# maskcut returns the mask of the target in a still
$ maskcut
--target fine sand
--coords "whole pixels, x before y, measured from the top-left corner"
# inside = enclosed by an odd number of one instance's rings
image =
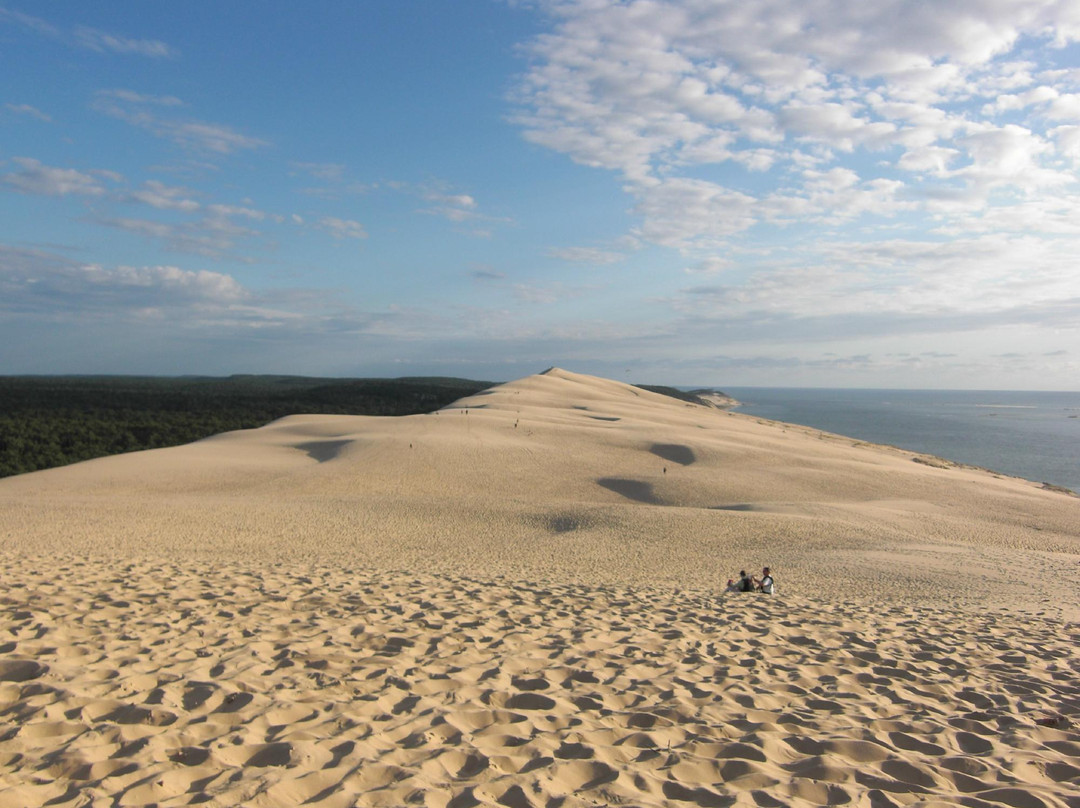
[[[929,805],[1080,806],[1080,499],[1033,483],[824,433],[693,405],[606,380],[555,370],[488,390],[434,414],[398,418],[301,415],[182,447],[120,456],[0,481],[0,806],[526,806]],[[777,574],[777,595],[722,594],[727,577],[768,563]]]

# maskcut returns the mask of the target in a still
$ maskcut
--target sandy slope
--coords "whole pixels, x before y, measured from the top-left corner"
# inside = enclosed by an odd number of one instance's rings
[[[1080,499],[984,471],[914,462],[911,453],[687,404],[613,382],[555,370],[492,389],[435,414],[402,418],[298,416],[183,447],[105,459],[0,481],[0,805],[592,805],[865,804],[1080,805],[1080,671],[1075,650],[1080,612]],[[738,570],[768,563],[778,572],[779,596],[721,596],[718,585]]]

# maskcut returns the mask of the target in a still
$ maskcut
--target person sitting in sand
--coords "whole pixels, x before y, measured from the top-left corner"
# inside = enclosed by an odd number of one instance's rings
[[[727,592],[747,592],[754,591],[755,585],[754,580],[744,571],[740,571],[738,580],[729,579],[727,585]]]
[[[769,567],[763,567],[762,576],[760,580],[754,579],[754,584],[757,590],[766,594],[774,594],[775,583]]]

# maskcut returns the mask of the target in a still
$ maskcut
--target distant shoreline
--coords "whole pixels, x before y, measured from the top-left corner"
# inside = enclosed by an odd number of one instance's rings
[[[948,460],[957,465],[972,466],[1074,492],[1080,489],[1080,418],[1080,393],[1034,391],[920,390],[888,390],[821,388],[728,388],[741,402],[733,411],[755,417],[806,426],[834,434]]]

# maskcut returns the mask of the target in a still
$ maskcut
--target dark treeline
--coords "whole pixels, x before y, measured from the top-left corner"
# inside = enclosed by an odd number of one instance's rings
[[[183,444],[226,431],[257,427],[286,415],[302,413],[377,415],[403,415],[430,412],[491,386],[490,382],[446,378],[354,379],[322,379],[281,376],[186,377],[178,378],[140,377],[0,377],[0,478],[118,453]]]

